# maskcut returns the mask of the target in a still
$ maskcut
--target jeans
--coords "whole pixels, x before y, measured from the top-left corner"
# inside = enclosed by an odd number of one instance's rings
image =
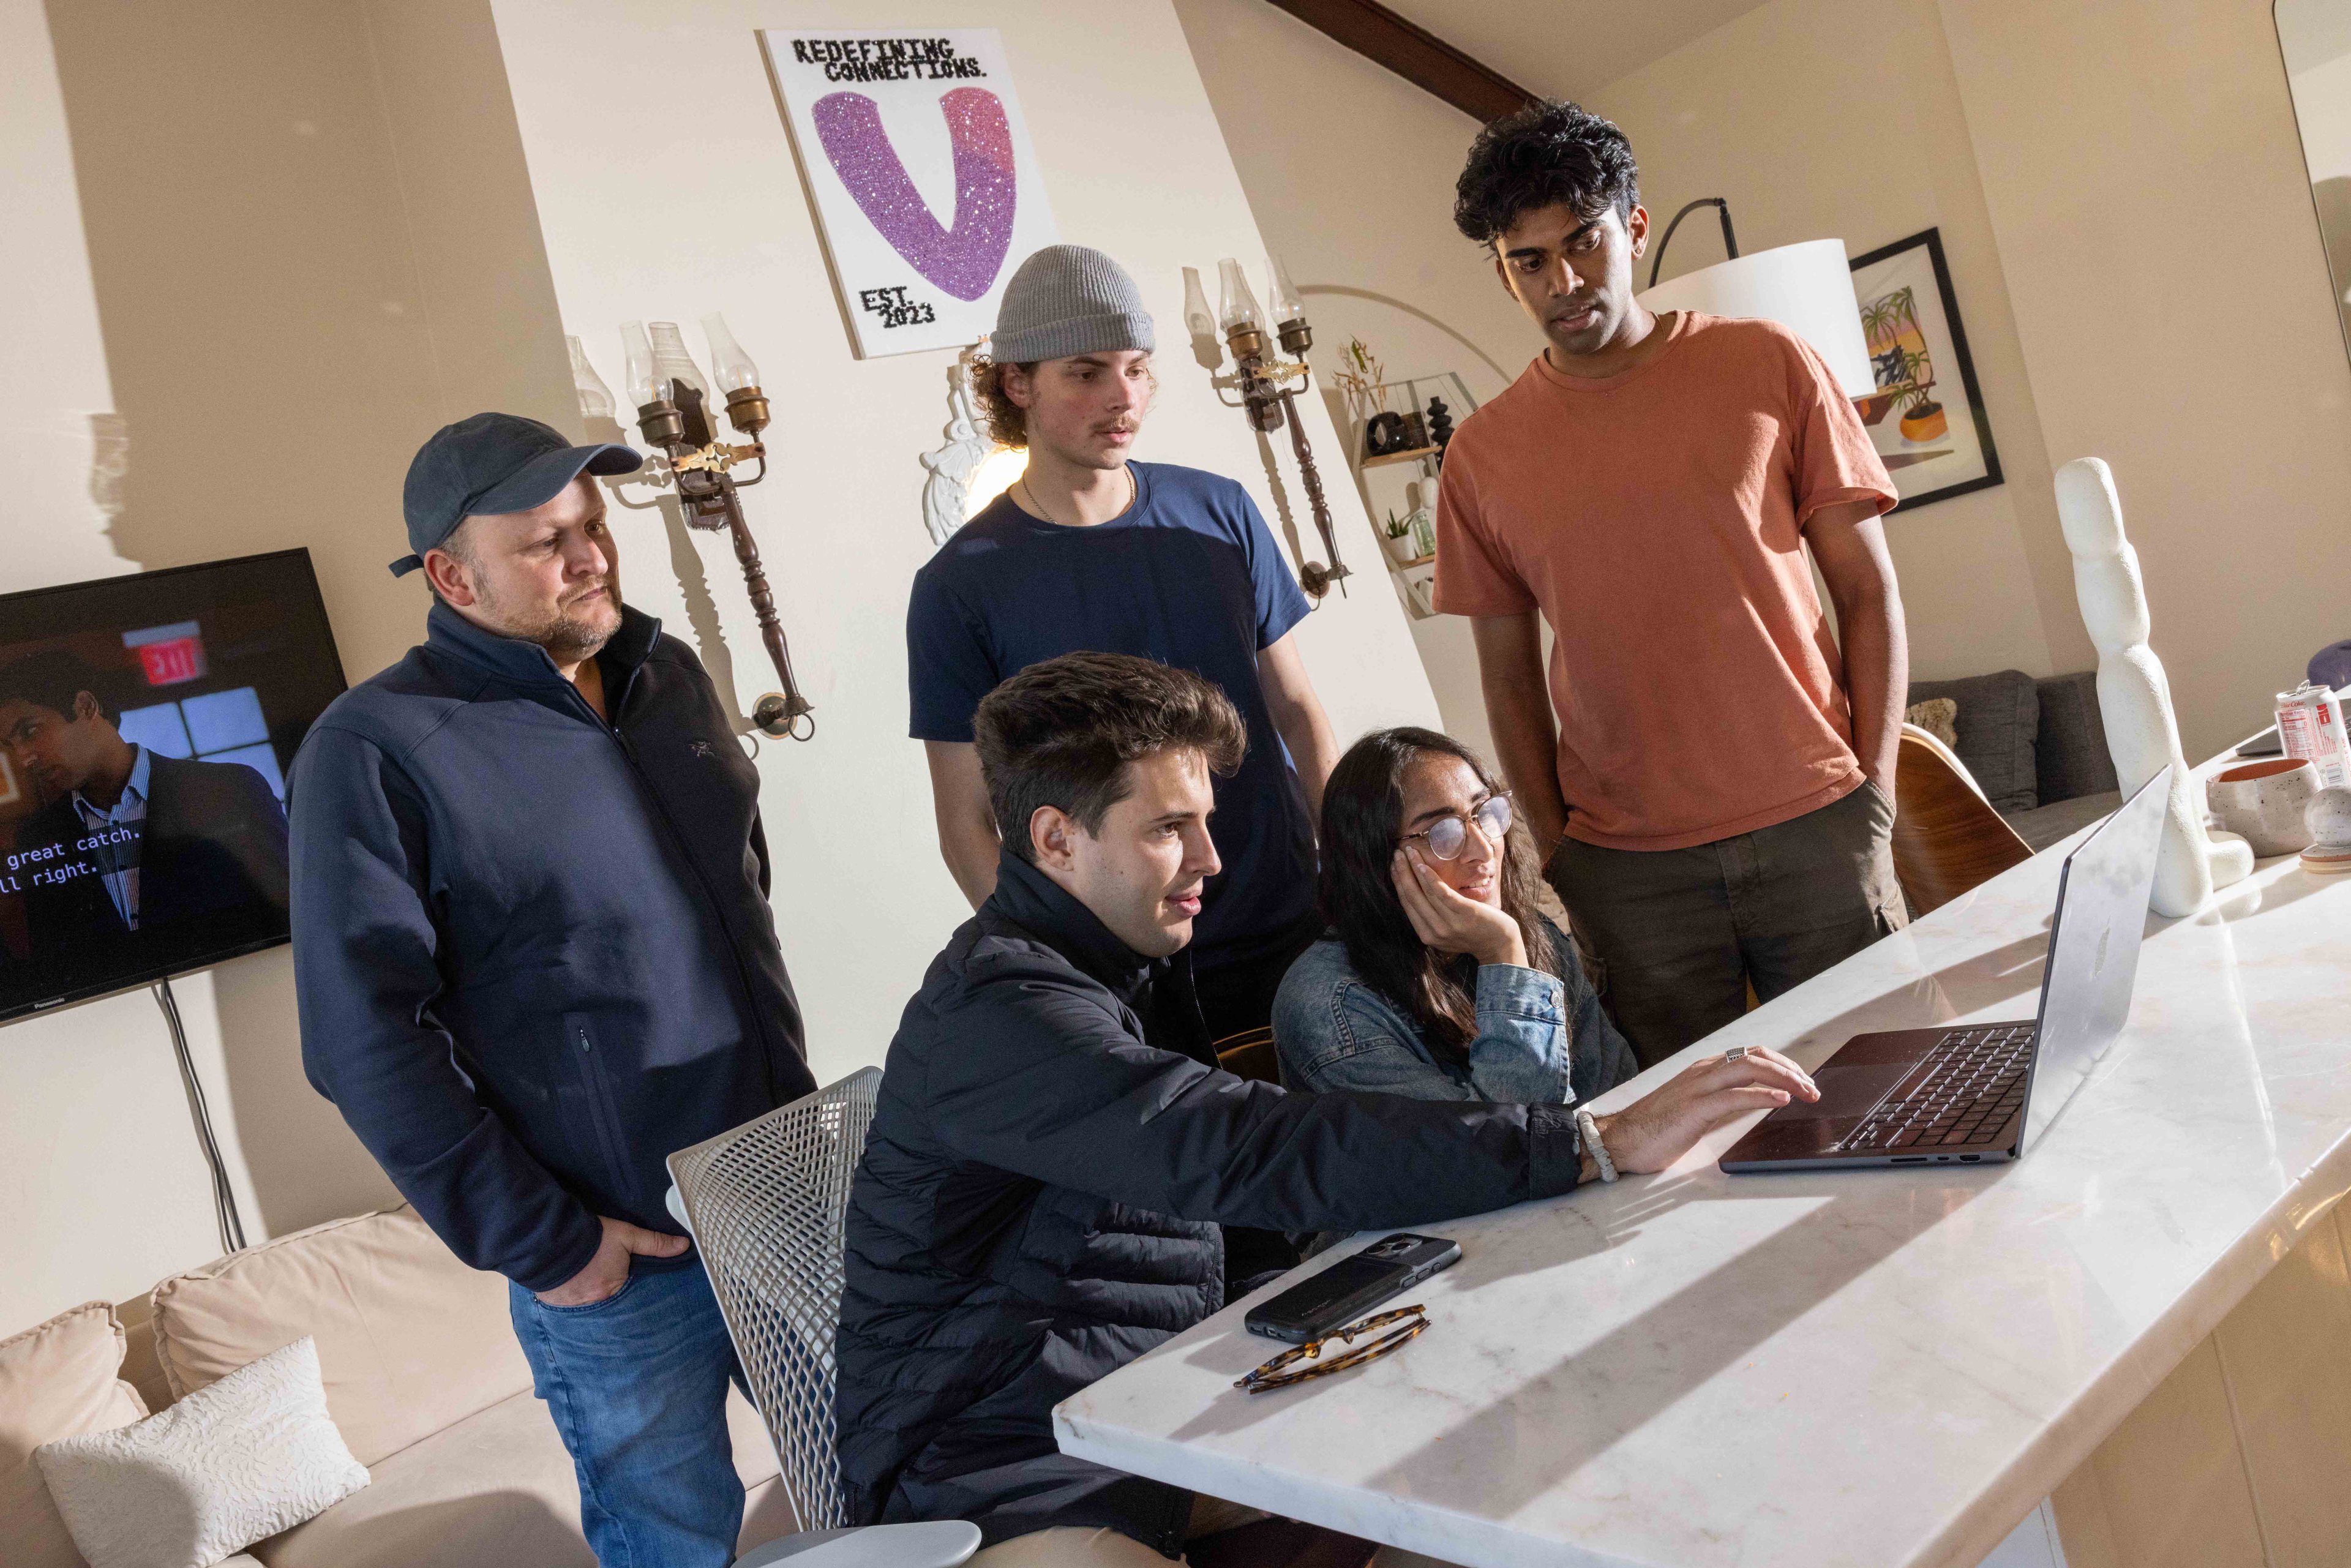
[[[1907,911],[1889,852],[1894,803],[1875,783],[1865,782],[1834,802],[1792,820],[1711,843],[1668,851],[1623,851],[1567,840],[1557,847],[1546,873],[1576,925],[1604,965],[1604,998],[1646,1069],[1744,1014],[1750,983],[1760,1001],[1769,1001],[1907,923]]]
[[[510,1282],[510,1315],[541,1397],[574,1461],[580,1490],[583,1531],[602,1568],[726,1568],[733,1560],[744,1509],[744,1490],[735,1467],[725,1412],[727,1385],[741,1378],[728,1333],[699,1261],[663,1270],[635,1269],[620,1291],[601,1301],[572,1308],[549,1306]]]

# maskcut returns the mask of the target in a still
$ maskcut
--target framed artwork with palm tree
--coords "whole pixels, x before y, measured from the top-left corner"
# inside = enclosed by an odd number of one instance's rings
[[[2000,463],[1937,228],[1930,228],[1855,258],[1851,263],[1856,298],[1878,391],[1855,401],[1900,497],[1898,512],[2003,483]]]

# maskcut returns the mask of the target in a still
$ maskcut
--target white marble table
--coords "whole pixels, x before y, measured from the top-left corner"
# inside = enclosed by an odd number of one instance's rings
[[[1655,1565],[1658,1568],[1975,1568],[2351,1184],[2351,878],[2314,878],[2288,857],[2265,863],[2195,918],[2150,924],[2129,1029],[2039,1146],[2009,1166],[1725,1176],[1713,1162],[1749,1124],[1732,1124],[1667,1172],[1427,1229],[1459,1239],[1464,1260],[1419,1290],[1433,1327],[1398,1354],[1337,1377],[1254,1398],[1229,1385],[1269,1352],[1231,1307],[1059,1406],[1055,1429],[1066,1452],[1468,1565]],[[2008,873],[1705,1042],[1775,1044],[1812,1066],[1855,1031],[2032,1015],[2061,856],[2072,841]],[[1598,1103],[1621,1103],[1696,1053],[1695,1049]]]

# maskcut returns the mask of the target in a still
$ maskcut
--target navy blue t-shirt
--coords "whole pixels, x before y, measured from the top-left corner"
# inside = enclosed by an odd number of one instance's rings
[[[1256,656],[1290,630],[1311,609],[1250,497],[1234,481],[1187,467],[1132,462],[1135,501],[1120,517],[1092,527],[1063,527],[1033,518],[1003,496],[958,530],[914,578],[907,620],[913,737],[931,741],[971,743],[977,703],[1002,680],[1034,664],[1077,650],[1146,656],[1216,682],[1235,704],[1248,726],[1248,754],[1234,778],[1217,780],[1211,833],[1224,867],[1207,884],[1195,930],[1194,967],[1202,972],[1299,938],[1315,927],[1313,835],[1301,790],[1262,693]]]

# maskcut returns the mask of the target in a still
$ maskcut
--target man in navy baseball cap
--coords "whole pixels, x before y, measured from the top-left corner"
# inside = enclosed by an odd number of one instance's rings
[[[644,459],[631,447],[617,444],[574,444],[544,423],[511,414],[484,412],[444,427],[428,439],[412,461],[403,489],[403,508],[412,553],[391,564],[393,575],[403,576],[423,567],[425,553],[443,544],[470,515],[526,513],[553,499],[582,472],[607,476],[636,472]]]
[[[744,1508],[724,1412],[735,1354],[705,1275],[665,1204],[667,1155],[812,1092],[797,1003],[775,936],[757,773],[696,655],[623,599],[600,476],[633,472],[642,459],[627,445],[577,445],[534,420],[486,413],[440,430],[419,451],[405,485],[411,555],[392,570],[425,571],[434,593],[423,645],[336,700],[305,737],[290,776],[292,927],[305,1069],[434,1231],[469,1265],[507,1276],[515,1330],[581,1480],[583,1526],[601,1563],[727,1568]]]

